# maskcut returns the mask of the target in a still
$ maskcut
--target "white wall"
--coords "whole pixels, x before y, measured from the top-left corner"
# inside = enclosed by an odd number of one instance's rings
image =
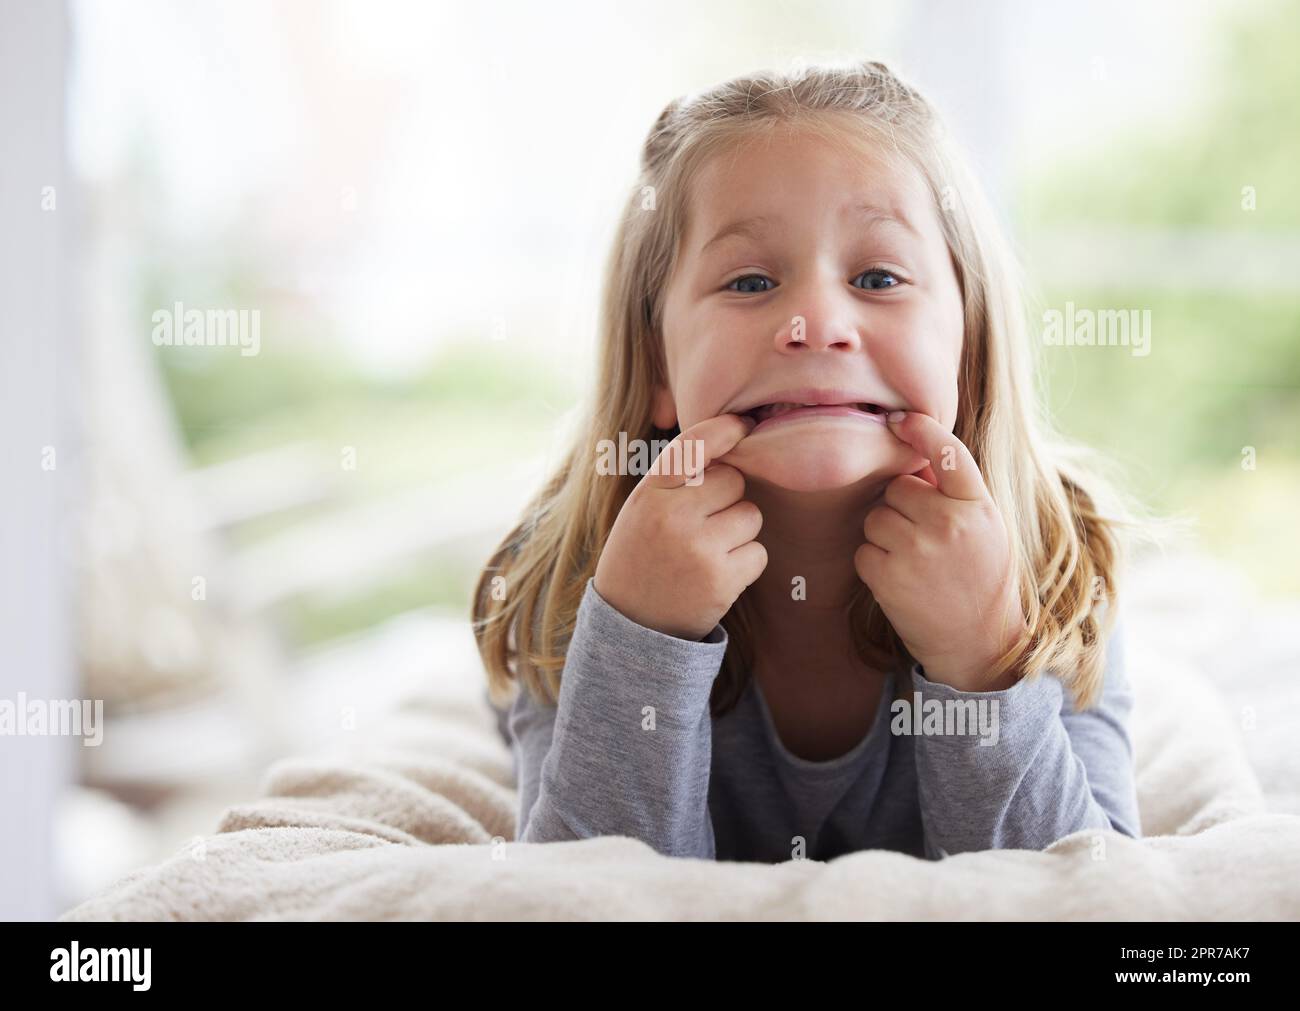
[[[38,699],[73,698],[78,692],[72,658],[64,516],[75,499],[74,393],[77,358],[67,300],[70,292],[72,203],[65,172],[65,80],[69,47],[67,12],[62,4],[0,0],[0,259],[0,698],[16,702],[19,691]],[[58,800],[74,774],[79,741],[66,737],[0,736],[0,919],[50,919],[62,911],[54,883],[52,818]],[[54,186],[55,210],[42,210],[42,188]],[[55,470],[41,469],[45,446],[54,446]]]

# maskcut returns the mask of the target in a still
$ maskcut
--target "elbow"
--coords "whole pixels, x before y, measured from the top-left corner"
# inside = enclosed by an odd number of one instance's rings
[[[630,827],[617,830],[577,830],[555,812],[535,807],[530,817],[526,818],[517,832],[515,841],[522,843],[550,843],[609,837],[620,837],[638,840],[660,856],[675,858],[715,860],[715,841],[710,824],[703,832],[659,837],[653,832],[642,832]]]
[[[516,832],[516,842],[539,843],[571,841],[588,837],[575,831],[557,814],[544,808],[539,804],[534,806],[530,813],[521,817],[520,826]]]
[[[1120,816],[1113,813],[1107,813],[1107,820],[1110,830],[1129,838],[1137,840],[1142,838],[1140,826],[1135,813],[1132,817]]]

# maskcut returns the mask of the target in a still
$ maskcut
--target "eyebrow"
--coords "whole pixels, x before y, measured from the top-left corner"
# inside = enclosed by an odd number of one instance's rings
[[[767,215],[758,215],[734,221],[724,226],[702,246],[699,255],[703,256],[714,246],[727,239],[735,237],[745,237],[756,241],[767,231],[773,220]],[[885,224],[900,227],[918,237],[920,233],[901,213],[891,212],[872,204],[865,203],[848,206],[844,209],[843,214],[855,214],[866,219],[870,224]]]
[[[711,247],[715,246],[727,239],[735,237],[745,237],[756,240],[767,231],[771,221],[769,217],[760,215],[735,221],[726,225],[701,247],[700,255],[707,253]]]
[[[921,233],[906,217],[902,212],[889,210],[870,204],[859,204],[847,209],[847,213],[857,213],[873,223],[887,224],[903,228],[919,238]]]

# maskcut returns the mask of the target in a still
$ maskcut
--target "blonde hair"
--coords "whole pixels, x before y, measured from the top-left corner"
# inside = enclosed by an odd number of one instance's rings
[[[730,80],[692,98],[674,100],[662,111],[645,140],[639,177],[630,193],[606,267],[601,309],[598,378],[563,461],[483,568],[474,595],[471,617],[492,698],[502,703],[513,679],[554,705],[578,606],[615,519],[639,477],[598,475],[594,450],[601,439],[671,439],[678,431],[657,429],[651,419],[652,388],[668,384],[661,329],[663,299],[685,229],[691,183],[709,158],[739,141],[782,125],[806,126],[836,140],[858,143],[867,136],[909,159],[931,190],[963,294],[964,330],[954,434],[969,448],[1008,527],[1021,599],[1032,635],[1004,654],[989,676],[1032,676],[1049,667],[1063,673],[1080,709],[1090,707],[1100,695],[1123,555],[1120,527],[1140,527],[1098,476],[1079,466],[1085,451],[1053,439],[1035,387],[1019,272],[989,206],[927,101],[878,61],[847,66],[814,66],[787,73],[765,72]],[[727,711],[740,698],[752,669],[753,616],[747,590],[722,620],[730,642],[709,702],[713,716]],[[905,648],[864,583],[848,610],[856,652],[877,668],[911,662]],[[862,139],[845,130],[846,115],[863,128]]]

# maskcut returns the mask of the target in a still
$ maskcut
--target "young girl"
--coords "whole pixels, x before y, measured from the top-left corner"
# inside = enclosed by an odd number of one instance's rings
[[[540,842],[623,834],[676,857],[773,862],[883,848],[930,858],[989,848],[1042,848],[1078,830],[1140,834],[1128,724],[1131,703],[1114,603],[1123,521],[1103,516],[1096,482],[1065,466],[1063,450],[1049,444],[1031,396],[1029,345],[1014,268],[990,213],[926,101],[879,63],[741,78],[667,107],[651,130],[605,277],[598,386],[575,445],[486,566],[476,589],[473,622],[502,730],[513,746],[519,787],[518,840]],[[673,439],[648,471],[610,476],[597,447]]]

